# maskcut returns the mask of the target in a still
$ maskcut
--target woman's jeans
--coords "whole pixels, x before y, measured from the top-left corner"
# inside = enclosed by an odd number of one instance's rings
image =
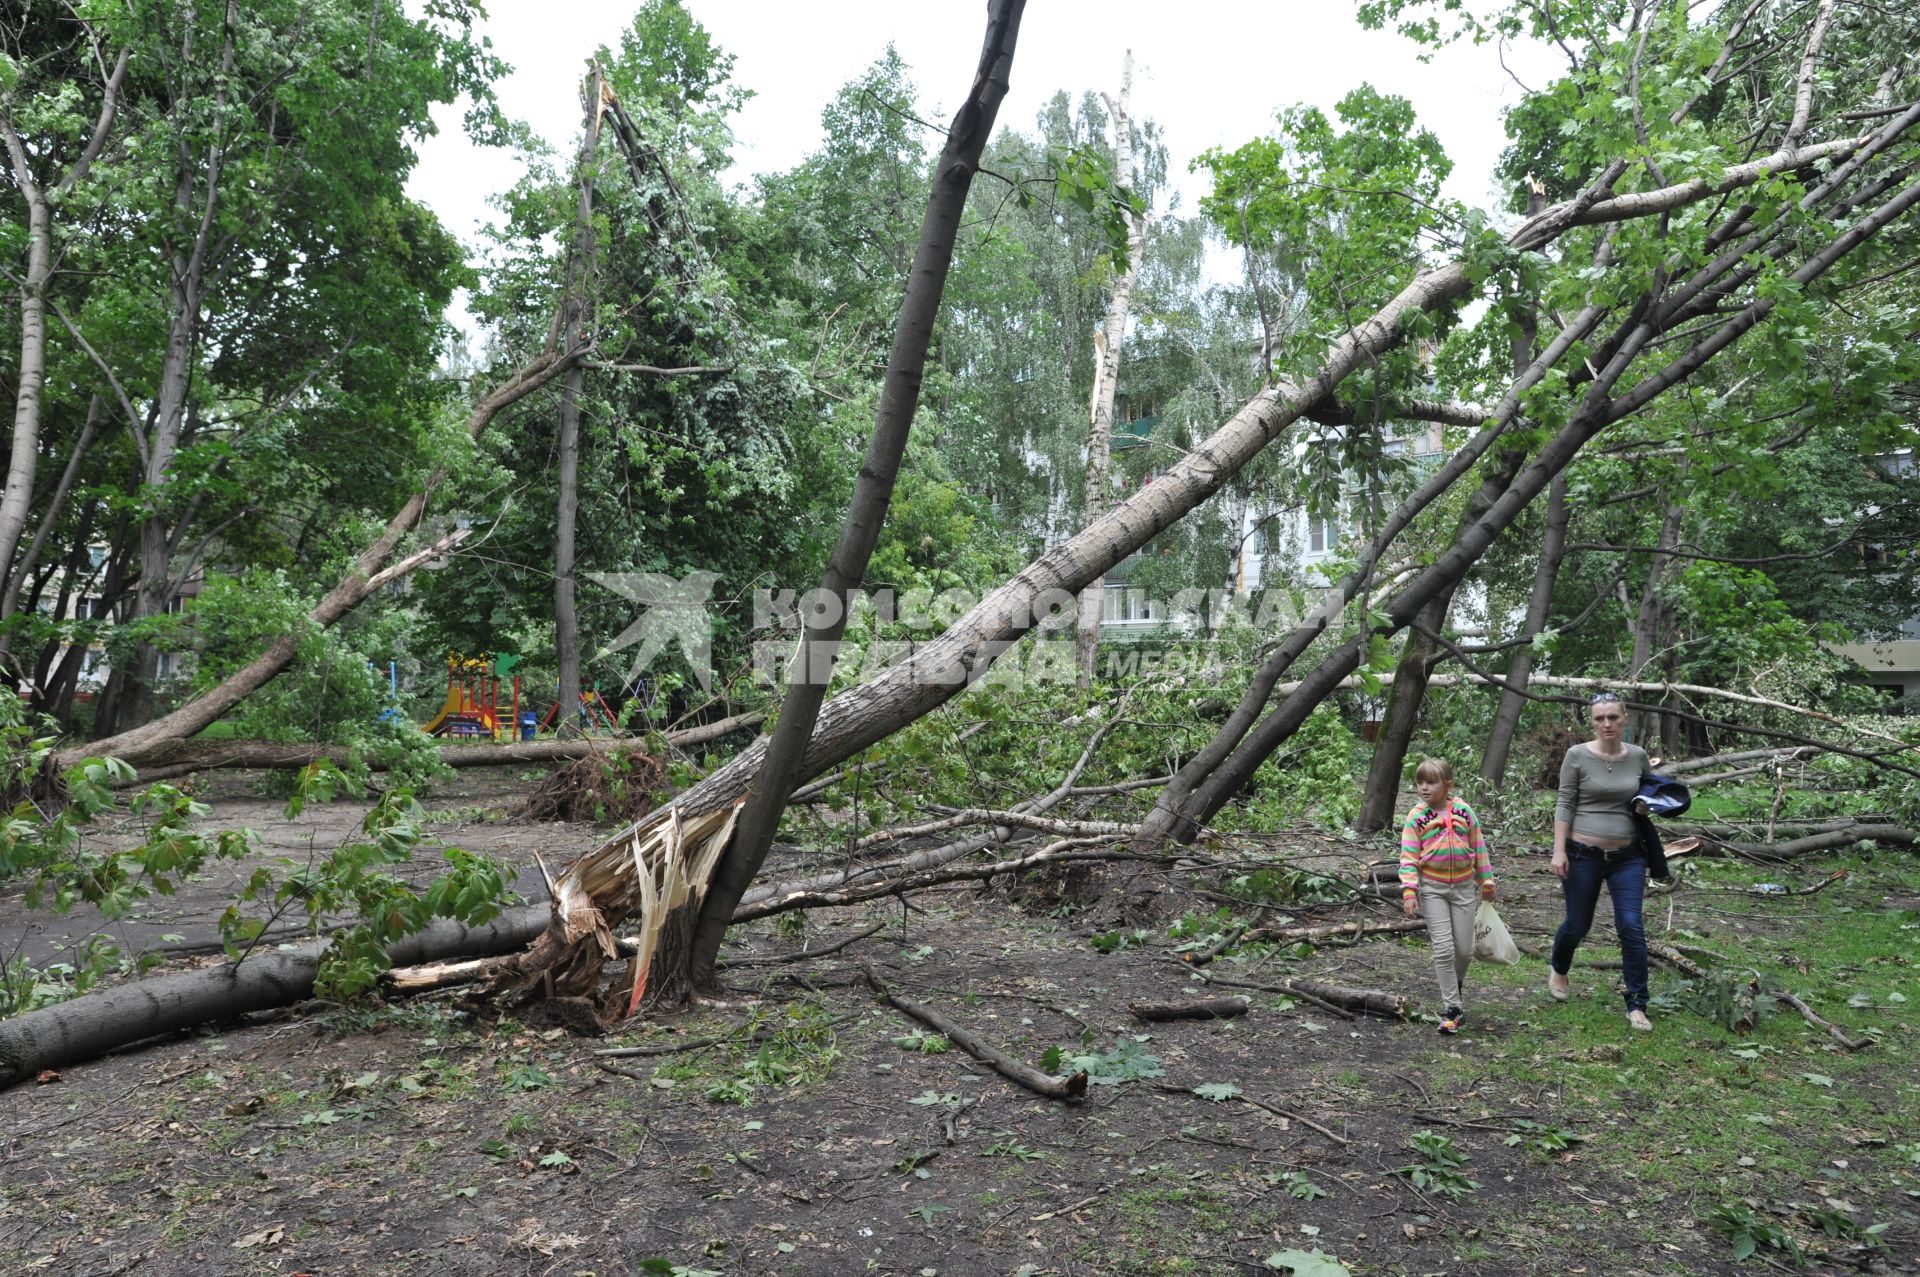
[[[1569,867],[1563,886],[1566,915],[1556,934],[1551,959],[1552,970],[1564,976],[1570,971],[1575,951],[1590,930],[1602,882],[1610,895],[1623,960],[1626,1010],[1644,1010],[1648,1000],[1648,954],[1643,916],[1643,903],[1647,869],[1644,856],[1637,847],[1621,848],[1612,856],[1571,844],[1568,849]]]

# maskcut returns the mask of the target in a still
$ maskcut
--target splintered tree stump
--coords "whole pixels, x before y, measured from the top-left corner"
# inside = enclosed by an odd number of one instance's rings
[[[1194,1019],[1225,1019],[1244,1015],[1249,1009],[1248,1001],[1239,998],[1224,997],[1167,1003],[1129,1003],[1129,1012],[1141,1021],[1154,1022]]]

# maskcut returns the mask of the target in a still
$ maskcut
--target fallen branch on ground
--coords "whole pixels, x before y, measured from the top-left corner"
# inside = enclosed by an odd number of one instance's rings
[[[1076,849],[1112,843],[1111,837],[1101,836],[1062,839],[1026,856],[976,865],[936,868],[901,878],[876,881],[833,890],[798,890],[781,897],[740,906],[731,917],[734,923],[797,909],[857,903],[948,883],[978,881],[1051,863],[1121,860],[1143,860],[1164,863],[1192,858],[1173,854],[1144,854],[1115,850],[1088,854]]]
[[[1871,1045],[1872,1039],[1868,1038],[1855,1039],[1848,1036],[1842,1029],[1818,1015],[1800,998],[1788,992],[1775,992],[1775,997],[1796,1009],[1809,1024],[1825,1031],[1841,1046],[1848,1051],[1857,1051]]]
[[[1351,1020],[1356,1012],[1392,1019],[1404,1019],[1406,1014],[1406,1001],[1403,996],[1379,991],[1358,989],[1326,982],[1301,978],[1285,978],[1273,983],[1257,983],[1224,977],[1210,971],[1202,976],[1206,983],[1272,993],[1290,995],[1315,1004],[1341,1018]]]
[[[804,949],[796,953],[764,956],[749,956],[722,960],[716,965],[723,969],[728,969],[746,966],[780,964],[804,961],[841,951],[876,934],[887,925],[884,921],[876,923],[854,935],[832,944],[813,949]]]
[[[880,999],[900,1012],[940,1033],[969,1054],[1010,1080],[1046,1098],[1065,1101],[1083,1098],[1088,1084],[1087,1074],[1082,1070],[1061,1078],[1051,1075],[1017,1060],[987,1043],[962,1026],[933,1010],[895,994],[869,968],[865,977]]]
[[[1373,936],[1407,934],[1424,931],[1426,925],[1423,919],[1389,919],[1340,923],[1257,928],[1246,933],[1245,940],[1267,940],[1281,943],[1306,942],[1317,944],[1343,938],[1357,940]]]

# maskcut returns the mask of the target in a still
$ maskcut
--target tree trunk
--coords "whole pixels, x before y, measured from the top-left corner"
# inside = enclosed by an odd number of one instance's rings
[[[42,1072],[89,1059],[140,1041],[205,1023],[292,1004],[311,996],[325,939],[284,950],[258,950],[239,963],[129,981],[111,988],[0,1022],[0,1090]],[[442,918],[388,948],[389,959],[397,966],[461,956],[506,954],[527,943],[547,922],[545,906],[527,906],[508,912],[485,926],[469,928]]]
[[[177,134],[173,218],[174,239],[169,262],[168,334],[144,442],[139,441],[142,423],[130,422],[141,447],[144,483],[141,495],[144,514],[139,526],[139,571],[131,618],[135,623],[165,615],[175,589],[171,568],[178,512],[169,511],[166,489],[188,419],[188,404],[225,159],[224,127],[230,77],[234,60],[235,0],[227,0],[217,92],[211,105],[182,96],[170,105]],[[118,703],[114,726],[145,724],[152,718],[160,651],[154,643],[141,641],[136,647],[133,665]],[[188,110],[209,110],[216,125],[204,161],[195,157],[180,117]],[[188,61],[192,51],[183,49],[182,62]]]
[[[1672,551],[1677,547],[1685,513],[1684,502],[1666,503],[1654,553],[1650,557],[1648,573],[1635,619],[1632,648],[1627,675],[1628,682],[1638,680],[1652,657],[1664,628],[1666,609],[1662,586],[1672,558]],[[1651,715],[1636,711],[1633,716],[1633,739],[1645,745],[1648,730],[1655,718]]]
[[[39,451],[39,433],[45,377],[46,344],[46,288],[51,275],[50,217],[44,194],[31,182],[23,154],[15,160],[16,186],[22,190],[27,204],[27,263],[20,281],[21,343],[10,457],[0,508],[0,573],[7,573],[9,595],[17,593],[17,575],[10,571],[31,504]]]
[[[1417,725],[1437,647],[1432,635],[1442,634],[1458,581],[1443,589],[1422,607],[1406,637],[1374,751],[1361,811],[1354,828],[1366,834],[1384,827],[1394,818],[1406,753]],[[1470,499],[1456,529],[1456,539],[1484,517],[1524,464],[1525,456],[1518,448],[1507,448],[1500,453],[1495,468]],[[1515,377],[1525,372],[1524,364]]]
[[[555,730],[564,735],[577,731],[581,689],[579,624],[575,603],[575,536],[578,506],[580,396],[584,388],[584,368],[577,362],[566,374],[562,387],[557,448],[558,490],[554,560],[554,604],[559,711]],[[583,88],[585,123],[577,161],[578,202],[575,231],[567,267],[566,295],[562,303],[563,344],[575,348],[585,343],[595,238],[592,222],[599,137],[603,112],[603,73],[597,63]]]
[[[1128,263],[1115,280],[1103,328],[1094,335],[1094,364],[1083,527],[1092,525],[1109,505],[1111,448],[1119,370],[1133,291],[1145,237],[1144,216],[1136,212],[1130,218]],[[1081,687],[1092,684],[1105,594],[1104,576],[1095,578],[1079,595],[1073,653]],[[1129,110],[1133,59],[1130,49],[1125,55],[1118,99],[1109,101],[1115,131],[1113,181],[1131,191],[1138,184],[1133,172]]]
[[[1439,633],[1444,629],[1454,591],[1449,588],[1424,607],[1404,641],[1375,743],[1361,808],[1353,826],[1358,833],[1371,833],[1389,825],[1396,816],[1406,754],[1417,727],[1436,646],[1425,631]]]
[[[1531,639],[1545,630],[1551,607],[1552,596],[1560,565],[1564,558],[1569,520],[1566,477],[1560,474],[1550,484],[1545,532],[1521,636]],[[1508,669],[1509,687],[1501,695],[1482,762],[1481,778],[1495,789],[1503,785],[1513,742],[1526,700],[1519,690],[1526,686],[1534,665],[1534,651],[1530,643],[1517,648]]]
[[[50,536],[72,490],[77,474],[97,431],[102,404],[101,396],[96,394],[91,397],[81,433],[53,491],[42,505],[39,514],[39,525],[16,569],[7,576],[4,594],[0,594],[0,621],[17,613],[22,585],[37,566]],[[0,635],[0,654],[9,651],[12,645],[12,635]],[[0,566],[10,560],[0,557]]]
[[[803,778],[809,745],[829,681],[835,647],[844,632],[849,591],[861,584],[884,521],[917,406],[926,360],[972,179],[1006,91],[1025,0],[990,0],[987,29],[974,82],[953,123],[938,163],[907,288],[903,297],[870,443],[841,531],[820,588],[835,601],[830,612],[804,608],[804,632],[778,721],[741,812],[730,850],[715,849],[720,857],[684,958],[686,972],[698,987],[711,987],[715,963],[734,910],[763,863],[793,790]],[[633,998],[640,996],[641,980],[635,976]]]

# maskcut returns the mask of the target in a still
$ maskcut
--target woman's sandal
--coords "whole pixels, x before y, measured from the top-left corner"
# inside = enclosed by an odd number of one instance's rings
[[[1627,1012],[1628,1023],[1633,1030],[1644,1032],[1650,1032],[1653,1026],[1644,1010],[1634,1009]]]
[[[1549,996],[1554,1000],[1560,1002],[1566,1002],[1570,995],[1570,981],[1567,977],[1558,975],[1558,973],[1550,972],[1546,986]],[[1561,982],[1557,988],[1555,983],[1556,977]]]

